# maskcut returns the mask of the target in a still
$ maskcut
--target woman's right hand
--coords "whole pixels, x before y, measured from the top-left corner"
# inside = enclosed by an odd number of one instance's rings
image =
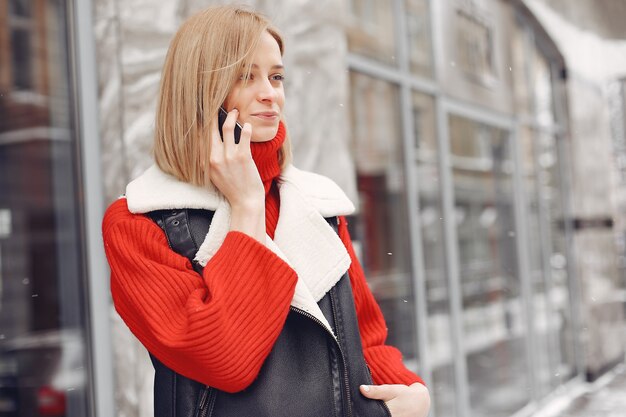
[[[238,114],[238,110],[232,110],[228,115],[223,125],[222,130],[224,137],[222,142],[217,125],[217,116],[211,128],[211,153],[209,163],[209,178],[225,197],[231,205],[231,229],[245,233],[262,242],[265,240],[265,191],[258,170],[252,158],[250,147],[252,131],[250,123],[244,123],[239,143],[235,145],[234,136],[234,130]]]

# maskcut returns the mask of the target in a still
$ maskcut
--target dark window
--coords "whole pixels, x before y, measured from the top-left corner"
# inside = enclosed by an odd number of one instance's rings
[[[12,16],[26,17],[30,17],[32,13],[32,1],[26,0],[9,0],[9,15]]]
[[[29,90],[33,89],[32,58],[32,36],[30,30],[24,29],[13,29],[11,39],[12,61],[13,84],[16,90]]]

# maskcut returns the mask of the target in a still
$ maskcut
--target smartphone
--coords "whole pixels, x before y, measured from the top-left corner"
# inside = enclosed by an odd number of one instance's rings
[[[228,114],[224,108],[220,106],[218,114],[218,127],[220,136],[223,142],[223,136],[222,127],[225,121]],[[234,131],[234,136],[235,144],[239,144],[242,128],[242,127],[237,121]]]

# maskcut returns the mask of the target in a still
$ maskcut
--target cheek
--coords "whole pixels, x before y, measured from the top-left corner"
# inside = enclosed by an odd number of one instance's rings
[[[223,106],[225,109],[225,110],[229,112],[236,107],[236,104],[232,98],[228,97],[227,98],[224,102]]]
[[[235,108],[238,108],[239,105],[238,100],[239,95],[239,91],[236,87],[229,94],[224,102],[223,107],[229,112]]]
[[[283,108],[285,101],[285,95],[283,90],[282,89],[279,93],[277,101],[278,104],[281,109]]]

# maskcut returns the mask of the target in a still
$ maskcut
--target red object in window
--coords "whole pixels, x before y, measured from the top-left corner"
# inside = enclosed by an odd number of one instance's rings
[[[64,392],[55,389],[49,386],[44,386],[38,389],[37,400],[38,412],[40,416],[53,417],[64,416],[66,411],[66,397]]]

